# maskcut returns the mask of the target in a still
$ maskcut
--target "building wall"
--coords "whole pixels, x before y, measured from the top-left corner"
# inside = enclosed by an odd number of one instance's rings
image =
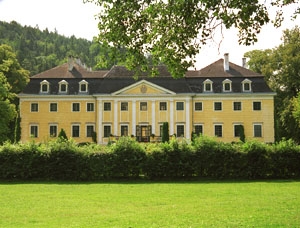
[[[267,142],[273,142],[274,138],[273,95],[255,94],[240,95],[234,94],[228,95],[220,94],[192,96],[193,95],[184,95],[180,96],[172,95],[159,95],[156,90],[149,90],[140,97],[128,94],[120,96],[99,96],[95,97],[89,96],[40,96],[21,98],[20,102],[21,114],[21,140],[26,141],[31,139],[30,132],[30,125],[38,125],[38,137],[33,139],[37,141],[45,141],[51,139],[49,128],[50,124],[57,125],[58,132],[63,128],[66,132],[68,137],[72,137],[72,126],[77,124],[80,128],[80,136],[73,138],[79,142],[92,142],[92,137],[86,137],[86,125],[93,125],[97,134],[99,143],[107,143],[110,137],[104,137],[104,126],[110,126],[112,135],[121,136],[121,125],[128,126],[128,135],[136,135],[136,125],[151,125],[153,134],[160,136],[160,126],[165,122],[169,122],[169,131],[170,135],[177,133],[177,126],[184,126],[184,137],[190,138],[195,125],[201,125],[203,128],[203,135],[214,136],[215,132],[214,125],[222,125],[222,137],[217,139],[227,142],[238,141],[240,137],[234,137],[234,125],[241,124],[244,126],[245,135],[247,139],[254,138],[253,125],[257,124],[262,126],[262,137],[256,137],[257,140]],[[241,102],[242,108],[240,111],[233,111],[233,102]],[[49,103],[58,103],[58,108],[57,112],[50,112]],[[253,110],[253,101],[261,102],[261,110],[257,111]],[[214,111],[214,102],[221,102],[222,106],[222,110],[218,111]],[[76,112],[72,111],[72,103],[80,103],[80,111]],[[194,110],[195,102],[202,102],[202,111],[197,111]],[[31,103],[37,103],[39,108],[38,112],[31,112]],[[94,103],[94,111],[88,112],[86,108],[87,103]],[[128,110],[121,111],[121,102],[128,102]],[[140,110],[140,106],[141,102],[147,102],[147,110]],[[167,110],[160,110],[160,102],[166,102],[167,106]],[[183,102],[183,110],[176,110],[177,102]],[[104,111],[105,103],[110,103],[110,110]],[[138,90],[131,89],[133,94],[138,93]]]

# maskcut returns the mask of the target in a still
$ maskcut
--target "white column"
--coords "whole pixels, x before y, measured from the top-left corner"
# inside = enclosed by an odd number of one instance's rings
[[[135,130],[136,124],[136,101],[132,101],[132,134],[134,135],[136,134]]]
[[[102,109],[103,111],[102,101],[100,100],[98,100],[98,111],[97,109],[98,114],[98,118],[97,122],[98,126],[98,143],[102,143],[103,141],[102,142],[103,137],[102,132],[103,132],[102,125],[103,117],[103,113]]]
[[[116,99],[114,102],[114,121],[113,119],[114,127],[114,135],[117,135],[118,137],[118,122],[119,124],[118,117],[118,102]]]
[[[189,108],[190,104],[190,98],[187,98],[186,101],[186,109],[185,107],[186,111],[186,130],[185,137],[188,139],[190,139],[190,134],[191,136],[190,129],[190,106]]]
[[[174,102],[172,99],[170,102],[170,118],[169,129],[170,127],[169,131],[169,134],[172,135],[174,134]]]
[[[151,135],[152,133],[155,134],[155,130],[156,124],[155,125],[156,121],[156,118],[155,120],[156,115],[155,104],[155,100],[153,100],[152,103],[152,130]]]

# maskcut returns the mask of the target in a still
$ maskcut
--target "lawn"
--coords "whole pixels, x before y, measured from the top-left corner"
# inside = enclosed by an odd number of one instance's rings
[[[222,182],[177,182],[173,183],[165,182],[89,183],[0,183],[0,227],[110,227],[169,227],[276,227],[300,227],[300,181]]]

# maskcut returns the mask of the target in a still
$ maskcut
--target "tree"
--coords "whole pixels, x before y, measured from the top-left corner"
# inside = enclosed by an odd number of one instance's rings
[[[162,142],[168,142],[169,140],[169,126],[168,122],[164,122],[163,124],[162,133]]]
[[[12,93],[18,93],[22,91],[23,89],[27,84],[29,80],[29,71],[26,70],[21,67],[17,59],[16,55],[13,51],[11,47],[7,45],[0,45],[0,71],[4,74],[7,79],[7,81],[10,85],[11,86],[10,91]]]
[[[202,47],[213,35],[217,28],[221,26],[227,28],[233,27],[238,28],[239,42],[248,45],[257,41],[257,35],[263,26],[271,20],[268,11],[268,7],[264,2],[248,0],[154,0],[127,1],[115,0],[83,0],[86,2],[93,2],[101,7],[101,11],[98,16],[99,20],[98,28],[100,33],[98,38],[101,43],[115,47],[117,52],[119,47],[125,47],[127,51],[125,55],[121,54],[119,57],[126,60],[126,66],[131,70],[142,71],[155,70],[152,66],[148,66],[147,55],[151,55],[154,66],[162,61],[168,68],[173,77],[182,77],[186,71],[188,67],[193,66],[195,62],[195,57]],[[274,25],[279,27],[283,18],[281,10],[283,6],[294,4],[296,5],[295,16],[299,11],[298,0],[271,0],[271,4],[273,8],[278,7],[276,16],[274,19]]]
[[[295,98],[299,96],[300,88],[300,28],[297,26],[290,30],[285,30],[282,37],[283,43],[275,48],[262,51],[257,50],[246,53],[244,56],[250,58],[248,65],[251,70],[255,70],[264,75],[269,85],[277,94],[275,98],[275,116],[276,136],[279,141],[282,137],[291,138],[300,143],[300,129],[297,123],[295,108],[298,108],[295,103],[298,99]]]
[[[11,104],[8,98],[10,86],[6,79],[6,78],[1,70],[0,71],[0,144],[10,139],[10,133],[12,133],[12,132],[10,128],[10,123],[15,117],[16,116],[15,105]]]
[[[15,129],[20,127],[15,125],[20,123],[13,118],[18,118],[17,115],[16,107],[18,104],[18,100],[16,96],[16,93],[20,92],[26,85],[29,80],[29,72],[23,69],[20,65],[16,57],[16,54],[13,52],[11,47],[7,45],[0,45],[0,107],[0,114],[1,118],[0,123],[0,143],[8,139],[14,141],[19,138],[15,133]]]

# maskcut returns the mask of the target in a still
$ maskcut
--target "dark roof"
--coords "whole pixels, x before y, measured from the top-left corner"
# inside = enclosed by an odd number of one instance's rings
[[[40,73],[31,77],[32,78],[38,78],[42,79],[57,78],[63,79],[76,78],[103,78],[108,71],[107,70],[103,71],[91,71],[77,63],[74,63],[73,67],[71,71],[68,70],[68,63],[66,63],[48,70]]]
[[[91,71],[81,65],[74,62],[73,68],[70,72],[68,69],[69,65],[67,63],[38,74],[30,78],[30,81],[22,93],[25,94],[39,94],[40,90],[40,84],[43,80],[47,80],[50,84],[50,94],[58,94],[59,86],[59,81],[66,80],[68,83],[68,94],[78,94],[79,90],[79,82],[83,80],[83,79],[89,83],[89,90],[88,94],[111,94],[131,85],[141,80],[144,80],[176,93],[203,93],[203,83],[206,79],[210,79],[213,83],[213,93],[222,93],[222,83],[226,78],[232,81],[232,92],[242,92],[242,81],[248,78],[252,83],[252,92],[272,92],[265,81],[263,76],[252,71],[232,63],[228,63],[230,67],[228,71],[224,71],[224,60],[221,59],[198,71],[187,71],[185,77],[178,79],[173,78],[165,66],[158,66],[158,75],[154,77],[147,76],[147,72],[140,75],[136,81],[133,77],[135,72],[129,70],[122,66],[114,66],[108,71]]]
[[[224,71],[224,58],[223,60],[222,58],[217,61],[205,67],[198,71],[198,73],[194,73],[193,77],[238,77],[262,77],[262,75],[254,72],[246,68],[237,65],[233,63],[229,62],[229,69],[228,71]]]

